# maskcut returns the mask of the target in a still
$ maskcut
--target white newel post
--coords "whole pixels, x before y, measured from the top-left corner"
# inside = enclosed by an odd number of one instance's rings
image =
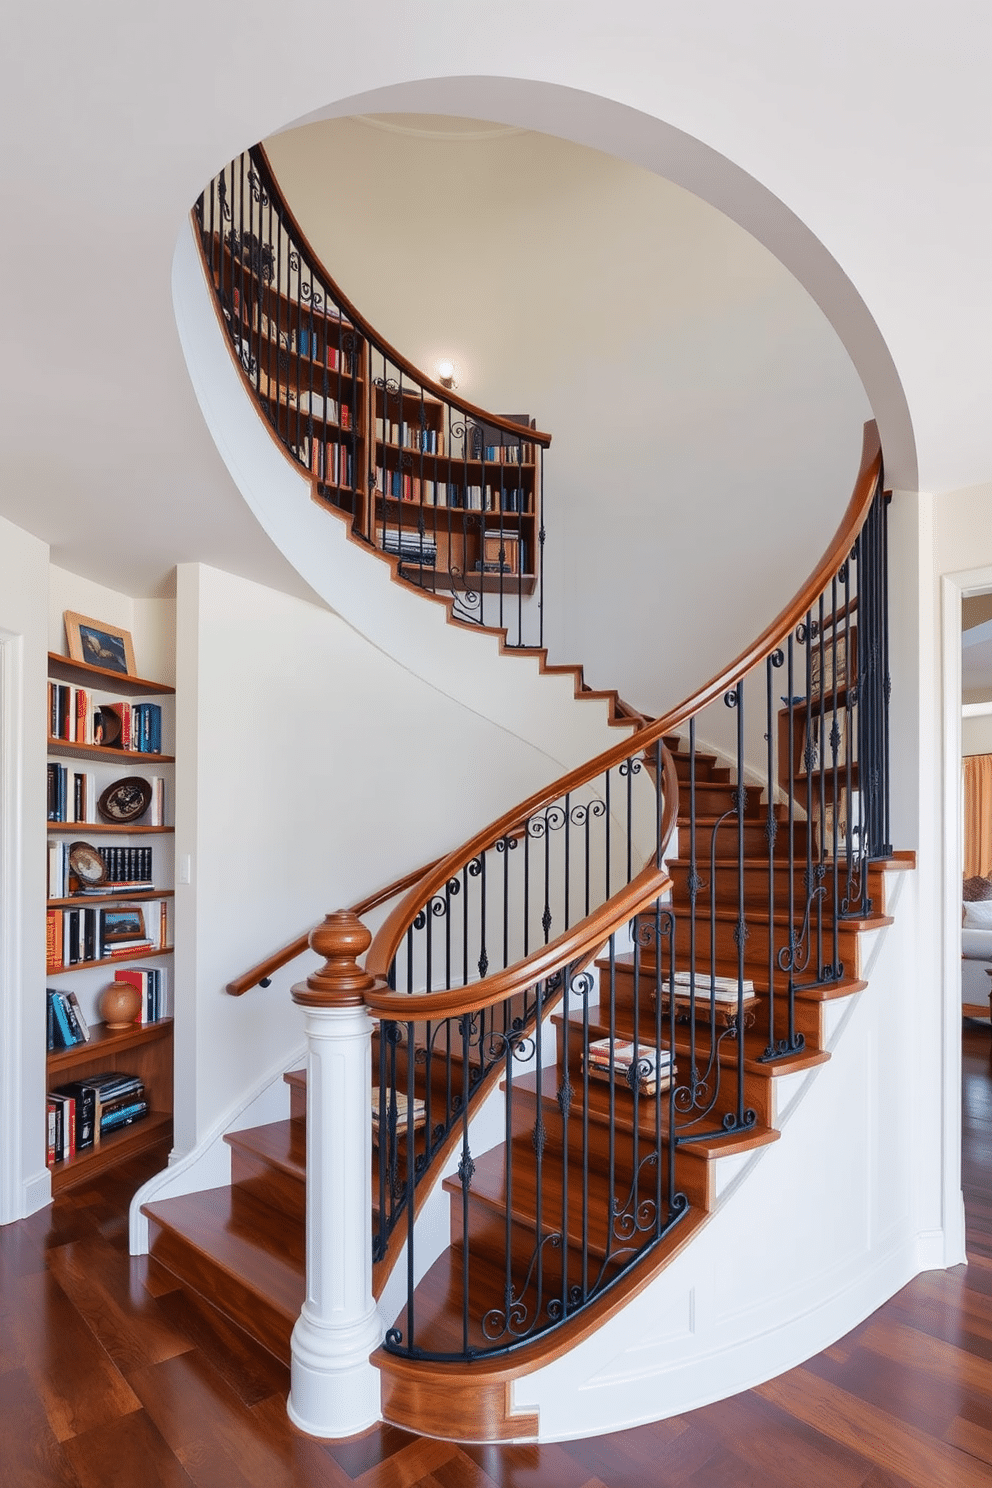
[[[307,1133],[306,1298],[292,1335],[291,1388],[287,1412],[295,1425],[310,1435],[325,1438],[349,1436],[368,1427],[380,1419],[380,1378],[369,1357],[382,1340],[383,1328],[372,1294],[371,1171],[372,1143],[371,1096],[371,1041],[374,1024],[364,1004],[363,992],[378,984],[356,962],[372,942],[370,933],[349,910],[328,915],[310,937],[311,947],[327,959],[325,966],[292,989],[293,1000],[305,1006],[308,1041]]]

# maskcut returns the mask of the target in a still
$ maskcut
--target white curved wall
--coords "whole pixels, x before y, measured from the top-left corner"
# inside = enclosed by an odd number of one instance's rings
[[[768,250],[721,212],[650,171],[548,135],[464,121],[385,115],[370,119],[335,119],[280,133],[266,144],[277,180],[319,259],[382,335],[429,372],[445,354],[456,364],[459,392],[486,408],[529,412],[554,438],[545,463],[547,632],[556,659],[581,658],[593,686],[615,686],[636,706],[657,716],[715,673],[769,622],[814,566],[839,522],[857,471],[868,402],[846,350],[810,296]]]

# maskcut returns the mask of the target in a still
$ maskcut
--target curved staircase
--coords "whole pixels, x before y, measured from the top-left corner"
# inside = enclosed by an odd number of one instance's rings
[[[790,606],[732,666],[663,720],[648,721],[613,694],[589,693],[577,668],[548,667],[545,648],[525,644],[520,605],[514,640],[498,625],[501,646],[537,656],[543,670],[572,674],[576,695],[607,699],[611,722],[638,732],[550,786],[400,887],[368,954],[361,998],[376,1021],[370,1119],[374,1137],[371,1181],[375,1295],[382,1298],[404,1256],[407,1290],[377,1354],[384,1419],[420,1432],[469,1441],[536,1437],[538,1416],[515,1406],[513,1383],[567,1354],[633,1305],[720,1208],[726,1179],[779,1140],[782,1112],[829,1055],[839,1007],[864,989],[863,937],[893,923],[885,908],[885,874],[912,864],[888,845],[884,499],[877,439],[870,425],[855,493],[835,541]],[[285,1121],[230,1134],[231,1185],[145,1204],[152,1255],[288,1365],[292,1333],[306,1294],[306,1075],[289,1072],[290,1114]],[[369,515],[385,508],[330,496],[318,480],[315,492],[402,584],[412,576]],[[231,260],[221,248],[211,270],[231,335]],[[430,1206],[436,1228],[440,1193],[450,1202],[450,1244],[421,1240]],[[229,990],[242,992],[304,948],[297,942]],[[414,582],[464,624],[455,589],[439,595],[420,570]],[[260,397],[258,356],[238,357],[248,392]],[[720,746],[697,750],[696,739],[709,725]],[[355,309],[341,300],[351,324],[370,335]],[[484,599],[471,623],[490,632]],[[621,1056],[626,1040],[637,1047],[631,1068]],[[274,182],[259,188],[270,206]]]

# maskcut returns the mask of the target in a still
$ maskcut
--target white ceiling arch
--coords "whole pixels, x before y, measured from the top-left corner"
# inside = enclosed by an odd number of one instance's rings
[[[534,79],[474,76],[419,79],[344,98],[292,121],[285,130],[326,119],[356,114],[431,114],[492,121],[558,136],[640,166],[679,185],[726,214],[766,247],[806,289],[833,327],[860,375],[880,430],[889,485],[908,490],[917,489],[918,463],[912,420],[900,376],[876,321],[851,280],[816,236],[781,200],[734,162],[664,120],[601,96]]]

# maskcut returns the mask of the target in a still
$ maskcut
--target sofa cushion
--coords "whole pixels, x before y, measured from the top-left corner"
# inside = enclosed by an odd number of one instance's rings
[[[963,880],[963,902],[978,902],[992,900],[992,877],[976,875]]]

